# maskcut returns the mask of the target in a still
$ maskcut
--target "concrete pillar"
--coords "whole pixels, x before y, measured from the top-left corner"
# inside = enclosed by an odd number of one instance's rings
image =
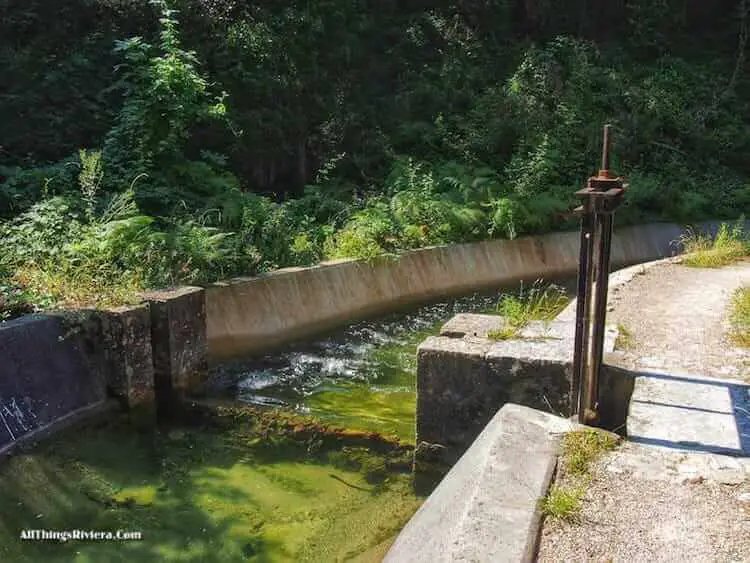
[[[155,396],[154,369],[151,340],[151,317],[148,305],[138,305],[121,307],[98,312],[101,322],[102,342],[104,346],[104,355],[106,380],[110,393],[116,397],[130,413],[134,422],[148,424],[153,422],[155,411]]]
[[[143,297],[149,302],[151,317],[151,336],[156,394],[160,408],[168,408],[174,401],[187,395],[202,393],[208,375],[205,292],[203,288],[193,287],[183,287],[170,291],[151,292]]]

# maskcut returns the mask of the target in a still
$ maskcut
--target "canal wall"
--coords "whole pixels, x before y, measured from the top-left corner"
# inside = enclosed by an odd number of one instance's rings
[[[436,299],[543,278],[551,279],[576,274],[579,246],[579,232],[565,232],[513,240],[498,240],[423,249],[407,252],[396,258],[383,257],[368,261],[347,260],[323,263],[315,267],[286,269],[253,278],[239,278],[211,285],[206,288],[206,316],[209,359],[213,362],[272,350],[293,341],[321,333],[346,323]],[[615,231],[612,250],[612,267],[620,267],[674,255],[683,229],[678,224],[659,223],[626,228]],[[707,223],[700,228],[715,229],[715,224]]]
[[[43,438],[72,424],[113,411],[126,411],[135,426],[150,425],[156,421],[157,404],[165,407],[189,393],[197,391],[207,375],[207,362],[205,328],[205,291],[201,288],[182,288],[175,290],[146,295],[144,304],[105,310],[84,310],[42,315],[32,315],[0,324],[0,455],[11,453],[19,446]]]

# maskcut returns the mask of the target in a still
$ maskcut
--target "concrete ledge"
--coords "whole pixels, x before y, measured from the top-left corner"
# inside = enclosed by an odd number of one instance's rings
[[[514,404],[505,404],[408,523],[396,540],[383,561],[390,563],[424,562],[429,563],[465,561],[478,562],[526,562],[534,559],[541,519],[539,501],[546,495],[556,464],[561,434],[575,429],[579,426],[557,416]]]
[[[575,329],[573,321],[533,322],[523,329],[516,338],[497,341],[487,338],[487,333],[502,326],[505,321],[501,316],[460,314],[446,324],[441,334],[448,334],[452,336],[429,337],[419,346],[417,356],[417,397],[416,432],[418,448],[415,457],[417,472],[436,464],[451,466],[463,454],[482,429],[505,403],[515,403],[567,417],[571,412],[570,394],[572,382],[573,348]],[[603,402],[609,406],[618,403],[609,396],[613,393],[627,394],[627,381],[608,374],[602,387]],[[624,424],[625,411],[611,407],[610,417],[614,426]],[[613,350],[617,329],[608,327],[605,344],[605,353]]]
[[[551,279],[576,274],[580,235],[575,231],[513,240],[498,240],[423,249],[407,252],[396,258],[384,257],[369,261],[338,261],[302,269],[294,269],[254,278],[241,278],[211,285],[206,289],[207,340],[211,361],[219,361],[236,356],[265,352],[297,339],[308,337],[346,323],[418,303],[483,289],[495,288],[541,277]],[[681,236],[682,228],[676,224],[660,223],[620,229],[614,235],[612,251],[612,267],[624,266],[673,255],[674,242]]]
[[[572,320],[557,320],[550,322],[533,322],[521,330],[516,338],[497,341],[486,336],[506,323],[501,316],[458,314],[446,324],[438,337],[429,337],[419,346],[417,356],[417,396],[415,465],[417,472],[428,472],[437,465],[451,466],[464,452],[501,406],[507,403],[515,403],[567,417],[572,413],[571,395],[575,327]],[[600,390],[600,403],[607,408],[605,427],[609,429],[624,428],[627,415],[625,406],[632,390],[632,378],[624,377],[617,369],[603,372]],[[618,330],[610,326],[605,334],[604,353],[612,353]]]

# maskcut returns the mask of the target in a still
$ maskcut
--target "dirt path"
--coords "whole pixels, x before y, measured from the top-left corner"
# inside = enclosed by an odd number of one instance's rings
[[[700,452],[687,452],[626,442],[618,450],[606,455],[592,470],[579,521],[572,525],[548,519],[543,526],[538,562],[606,561],[617,562],[749,562],[750,556],[750,460]],[[617,353],[617,363],[634,370],[647,368],[668,373],[687,373],[717,378],[750,381],[748,354],[727,341],[727,312],[732,292],[739,286],[750,284],[750,261],[718,270],[693,269],[673,264],[655,265],[613,291],[607,321],[625,327],[631,336],[628,348]],[[703,415],[697,409],[674,404],[687,426],[690,419]]]
[[[717,377],[750,378],[749,353],[732,345],[727,340],[727,312],[733,291],[742,285],[750,285],[750,262],[746,262],[719,269],[688,268],[677,264],[664,264],[648,269],[644,275],[636,275],[629,283],[614,289],[606,322],[624,326],[632,335],[632,346],[623,351],[623,363],[630,368],[655,368]]]

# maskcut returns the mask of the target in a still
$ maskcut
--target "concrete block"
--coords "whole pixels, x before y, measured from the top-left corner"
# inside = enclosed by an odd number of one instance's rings
[[[184,287],[171,291],[150,293],[144,296],[149,304],[151,315],[151,337],[156,391],[158,401],[170,401],[177,396],[202,392],[207,379],[208,370],[207,355],[205,292],[202,288],[192,287]]]
[[[567,323],[532,323],[517,339],[497,341],[471,336],[461,338],[429,337],[418,349],[417,374],[417,443],[440,444],[441,448],[418,448],[417,452],[430,451],[430,463],[436,463],[435,453],[440,452],[442,462],[450,465],[458,459],[498,410],[506,403],[516,403],[568,416],[570,412],[570,391],[572,371],[572,332]],[[488,319],[482,317],[473,325],[471,315],[462,315],[449,323],[449,333],[464,333],[464,326],[479,334],[492,326]],[[417,454],[416,463],[419,471],[420,460]]]
[[[502,404],[502,389],[492,383],[484,357],[493,344],[486,340],[455,339],[439,337],[430,337],[419,346],[417,356],[417,443],[439,444],[444,463],[453,463],[476,437]]]
[[[478,562],[524,562],[533,560],[541,521],[539,502],[546,494],[555,468],[561,434],[578,428],[565,419],[515,404],[505,404],[494,417],[404,528],[383,560],[387,563],[429,562],[434,563],[465,561]]]
[[[485,338],[491,333],[504,327],[506,322],[504,317],[497,315],[465,314],[457,314],[442,327],[440,332],[440,336],[452,338],[461,338],[465,336]]]
[[[151,342],[151,315],[148,304],[100,311],[102,339],[106,363],[106,374],[107,384],[111,394],[119,400],[133,414],[140,413],[145,416],[135,416],[138,423],[153,419],[155,403],[154,365]]]

